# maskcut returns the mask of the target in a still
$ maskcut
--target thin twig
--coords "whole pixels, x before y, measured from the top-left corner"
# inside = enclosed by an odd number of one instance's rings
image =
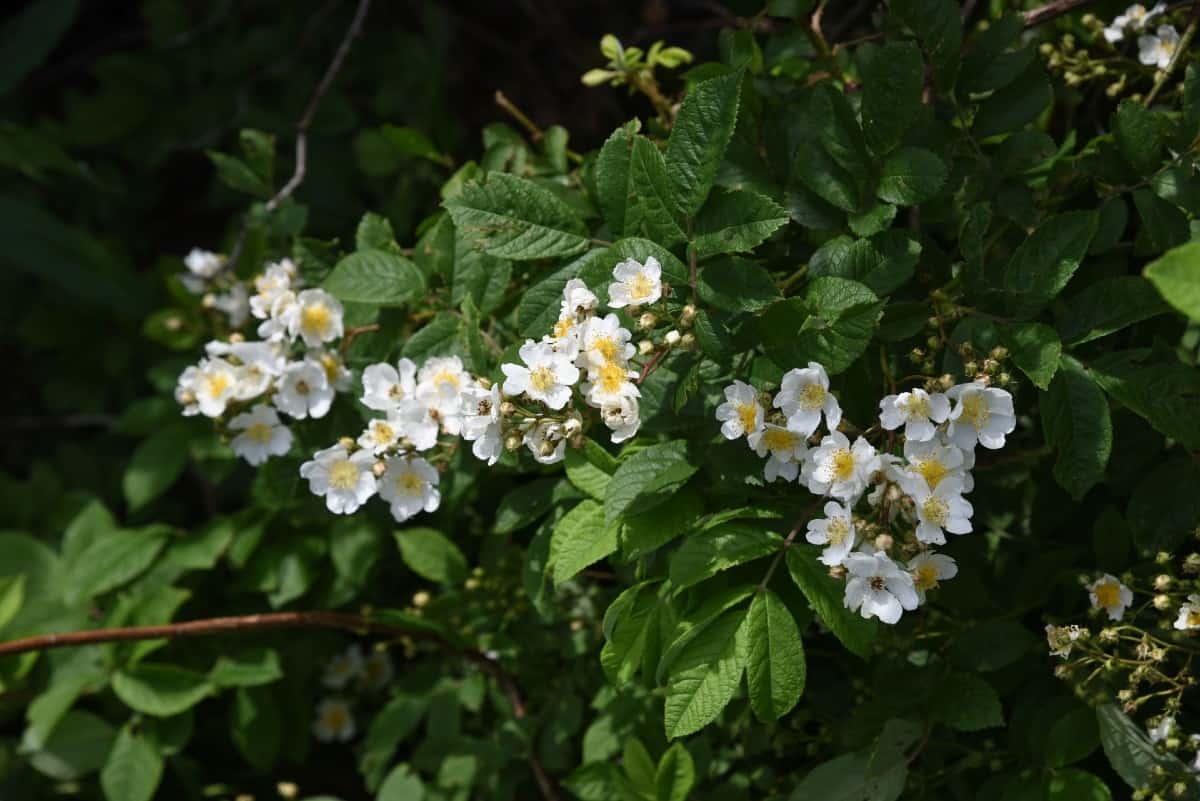
[[[1152,88],[1145,98],[1143,105],[1149,108],[1177,68],[1189,55],[1188,51],[1197,31],[1197,27],[1200,22],[1200,0],[1196,0],[1193,4],[1188,24],[1166,68],[1158,73]]]
[[[361,31],[371,0],[359,0],[358,6],[348,28],[326,71],[317,85],[296,125],[295,164],[293,173],[284,186],[269,199],[264,206],[266,213],[272,213],[299,188],[307,173],[307,133],[313,119],[325,95],[341,70],[352,45]],[[244,247],[250,226],[250,218],[246,217],[223,269],[230,270],[234,269]]]
[[[1031,27],[1039,25],[1094,1],[1092,0],[1052,0],[1054,1],[1034,9],[1024,12],[1024,21],[1025,27]]]
[[[4,656],[101,643],[182,638],[227,633],[252,632],[274,629],[301,628],[330,628],[389,637],[404,637],[433,643],[446,652],[457,655],[475,665],[494,679],[510,702],[516,720],[528,718],[527,707],[515,678],[490,657],[474,649],[463,648],[433,631],[414,628],[348,613],[328,611],[293,611],[213,618],[160,625],[88,630],[35,636],[0,644],[0,656]],[[535,747],[531,744],[529,758],[530,767],[545,801],[561,801],[556,786],[537,756]]]
[[[669,348],[665,347],[656,353],[645,364],[642,372],[634,383],[641,385],[657,367],[669,351]]]
[[[494,95],[494,99],[497,105],[505,111],[524,127],[535,144],[540,142],[546,133],[501,91],[497,90]],[[564,153],[573,161],[577,163],[582,163],[582,155],[567,148]]]
[[[779,551],[772,561],[764,577],[757,587],[756,592],[760,593],[764,591],[778,566],[802,529],[806,524],[814,511],[818,508],[822,501],[818,500],[811,505],[802,513],[801,518],[794,526],[785,539]]]
[[[340,347],[340,350],[343,354],[347,352],[354,341],[361,334],[380,331],[381,324],[369,324],[364,326],[353,327],[345,331]]]

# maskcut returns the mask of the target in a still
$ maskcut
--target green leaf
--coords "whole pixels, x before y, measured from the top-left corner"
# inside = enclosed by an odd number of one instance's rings
[[[1004,269],[1003,284],[1009,296],[1010,309],[1014,317],[1026,319],[1034,316],[1062,291],[1077,269],[1097,229],[1098,215],[1093,211],[1076,211],[1059,214],[1046,220],[1018,247]]]
[[[690,486],[685,486],[664,502],[640,513],[628,513],[623,516],[620,538],[623,555],[628,561],[648,554],[684,533],[704,511],[704,504],[699,492]]]
[[[949,660],[957,666],[977,672],[988,672],[1002,669],[1020,660],[1035,643],[1035,639],[1029,631],[1016,622],[1002,620],[978,623],[952,641],[948,654]]]
[[[720,526],[693,534],[678,548],[672,557],[670,565],[670,576],[672,584],[677,590],[681,590],[738,565],[778,553],[784,539],[778,534],[746,521],[732,521]]]
[[[566,484],[558,479],[540,479],[519,486],[504,496],[497,509],[493,525],[496,533],[503,535],[510,534],[532,523],[549,511],[555,500],[555,491],[560,484]]]
[[[665,158],[658,148],[651,140],[639,135],[634,140],[630,166],[631,178],[636,194],[642,222],[649,236],[663,246],[669,247],[686,239],[682,223],[684,214],[681,206],[682,198],[677,194],[678,190],[671,180]]]
[[[881,155],[893,149],[917,119],[921,110],[921,94],[924,82],[924,64],[920,52],[911,41],[892,41],[885,44],[875,52],[863,69],[863,89],[861,110],[864,134],[872,150]]]
[[[252,647],[236,653],[225,653],[220,656],[209,674],[209,681],[217,687],[249,687],[269,684],[283,677],[283,672],[278,653],[273,649],[262,647]]]
[[[214,151],[209,150],[206,154],[215,167],[220,181],[233,190],[261,198],[268,198],[271,194],[271,189],[262,178],[241,159]]]
[[[605,642],[601,652],[600,661],[607,677],[614,683],[628,683],[641,667],[647,643],[654,635],[650,628],[657,629],[660,582],[641,582],[626,589],[610,604],[603,617],[603,629]]]
[[[942,90],[950,90],[954,86],[961,60],[962,30],[959,7],[951,0],[897,0],[890,5],[891,14],[915,33],[933,68],[935,79]]]
[[[73,23],[79,8],[79,0],[39,0],[26,5],[16,14],[10,16],[0,35],[0,51],[6,55],[0,65],[0,95],[5,94],[17,86],[31,72],[44,62]]]
[[[716,254],[752,251],[790,220],[787,211],[769,198],[751,190],[728,191],[720,190],[710,196],[697,217],[694,245],[698,258],[703,259]]]
[[[404,562],[411,570],[427,580],[447,586],[458,586],[467,579],[468,565],[466,559],[456,544],[439,531],[425,527],[404,528],[393,533]]]
[[[844,606],[844,584],[829,576],[827,567],[821,564],[813,550],[802,545],[787,549],[786,560],[790,575],[822,622],[849,651],[864,658],[870,655],[877,630],[876,621],[864,619]]]
[[[1193,321],[1200,321],[1200,242],[1193,241],[1169,251],[1146,267],[1145,276],[1170,305]]]
[[[611,267],[606,274],[608,248],[589,251],[570,263],[546,276],[526,290],[523,294],[517,309],[517,320],[522,337],[539,338],[551,331],[560,314],[564,287],[571,278],[582,278],[594,291],[598,284],[611,277]]]
[[[664,752],[658,764],[655,777],[655,801],[686,801],[696,779],[694,762],[690,753],[682,743],[676,742]]]
[[[428,706],[428,699],[409,695],[396,695],[374,717],[367,732],[360,759],[360,769],[368,790],[375,791],[380,785],[400,743],[415,731],[423,718]]]
[[[161,429],[140,443],[134,452],[123,474],[122,485],[125,498],[132,510],[140,509],[161,495],[177,480],[188,462],[188,443],[190,439],[189,427],[181,424],[173,424]]]
[[[700,269],[697,284],[698,293],[703,301],[717,308],[732,312],[757,311],[781,299],[781,294],[770,274],[760,264],[738,257],[709,261]]]
[[[1064,714],[1057,718],[1046,733],[1046,738],[1042,751],[1046,765],[1053,768],[1059,768],[1084,759],[1100,746],[1098,726],[1095,713],[1091,707],[1076,703]]]
[[[372,212],[366,212],[360,220],[356,229],[355,246],[357,251],[372,250],[378,250],[394,253],[398,247],[392,225],[386,217]]]
[[[999,697],[990,684],[975,674],[956,672],[939,681],[931,697],[931,714],[934,719],[960,731],[975,731],[1004,725],[1004,721]]]
[[[1164,145],[1155,114],[1140,103],[1127,100],[1121,103],[1114,118],[1113,130],[1119,151],[1138,176],[1146,176],[1155,172],[1162,166]]]
[[[168,717],[179,714],[194,706],[209,695],[213,688],[204,675],[175,665],[144,662],[126,670],[117,671],[112,677],[112,688],[120,700],[136,711],[157,717]]]
[[[838,757],[819,765],[808,773],[794,789],[787,801],[808,801],[818,799],[822,801],[897,801],[904,790],[907,777],[907,765],[902,755],[898,758],[878,758],[869,748]]]
[[[1104,782],[1094,775],[1078,769],[1058,770],[1050,777],[1046,792],[1046,801],[1112,801],[1112,793]]]
[[[1188,770],[1181,761],[1171,754],[1159,753],[1141,727],[1128,718],[1115,703],[1106,703],[1096,708],[1101,741],[1105,754],[1116,773],[1132,788],[1139,789],[1154,784],[1156,773],[1164,771],[1168,776],[1183,777],[1188,775]],[[1195,790],[1195,779],[1189,779],[1187,783]]]
[[[922,251],[922,245],[908,233],[900,230],[890,230],[875,235],[868,239],[854,240],[846,236],[839,236],[825,242],[813,255],[809,263],[809,274],[814,278],[828,276],[855,280],[861,282],[878,295],[886,295],[898,289],[911,279]]]
[[[488,172],[483,179],[466,182],[460,193],[444,202],[460,235],[485,252],[497,257],[519,261],[570,256],[580,253],[588,247],[587,229],[574,211],[549,190],[529,180],[504,173]]]
[[[1127,517],[1135,545],[1143,555],[1150,556],[1162,551],[1171,552],[1181,546],[1200,525],[1200,494],[1195,491],[1200,484],[1200,466],[1185,458],[1176,458],[1157,465],[1137,484],[1129,503]]]
[[[1020,36],[1024,28],[1024,17],[1016,13],[1008,13],[974,37],[971,48],[963,61],[957,88],[964,98],[969,93],[980,94],[1002,88],[1012,83],[1029,65],[1035,57],[1034,47],[1022,46]],[[1008,48],[1018,46],[1015,50]]]
[[[439,312],[432,320],[414,334],[404,343],[401,354],[420,363],[420,362],[433,356],[447,355],[455,352],[458,347],[458,337],[461,327],[461,318],[450,312]]]
[[[380,129],[380,133],[395,150],[402,155],[412,157],[424,158],[447,167],[454,167],[448,156],[439,153],[432,141],[422,132],[411,127],[385,124]]]
[[[860,201],[859,187],[851,173],[837,163],[815,139],[805,138],[798,141],[792,164],[792,174],[809,190],[822,200],[843,211],[852,212],[858,208]]]
[[[1047,441],[1059,453],[1053,471],[1054,479],[1078,501],[1096,484],[1101,481],[1112,449],[1112,425],[1106,398],[1100,388],[1078,361],[1069,356],[1064,356],[1058,371],[1048,389],[1041,396],[1041,413]]]
[[[1028,67],[1008,85],[996,91],[982,102],[975,116],[972,131],[975,137],[982,139],[1017,130],[1036,119],[1053,101],[1054,92],[1039,59],[1029,60]]]
[[[241,687],[236,692],[230,714],[230,738],[238,751],[249,764],[261,773],[269,772],[279,755],[283,737],[283,724],[278,700],[268,687],[251,688]]]
[[[26,576],[22,574],[0,577],[0,631],[14,619],[20,610],[24,601]]]
[[[618,527],[610,521],[606,523],[604,506],[593,500],[584,500],[573,508],[557,522],[552,535],[550,560],[555,583],[560,584],[570,579],[583,569],[616,551],[618,547]]]
[[[628,509],[633,513],[643,512],[664,501],[684,484],[699,469],[687,454],[687,442],[683,440],[675,440],[653,445],[638,451],[621,463],[613,475],[607,489],[604,504],[605,521],[610,524],[619,519]]]
[[[664,710],[665,731],[668,739],[675,739],[698,731],[713,721],[728,704],[739,686],[746,663],[748,651],[747,634],[743,625],[747,613],[746,609],[735,609],[727,612],[684,648],[673,665],[669,678]]]
[[[780,599],[770,590],[765,589],[754,596],[745,623],[748,641],[747,680],[751,706],[759,719],[764,722],[777,721],[794,707],[804,690],[806,675],[806,667],[802,644],[794,617]]]
[[[162,756],[148,738],[126,726],[121,731],[116,740],[100,775],[100,784],[107,801],[151,801],[162,778],[164,763]]]
[[[603,502],[612,473],[617,469],[617,461],[592,439],[586,438],[581,448],[567,448],[565,455],[565,473],[573,485],[589,496]]]
[[[1093,361],[1090,367],[1091,376],[1109,395],[1143,418],[1158,431],[1180,442],[1192,450],[1200,450],[1200,428],[1194,424],[1194,413],[1200,403],[1200,370],[1178,362],[1156,362],[1149,360],[1150,351],[1138,350],[1112,352]]]
[[[831,375],[843,372],[864,353],[871,340],[882,314],[883,305],[871,290],[856,281],[832,277],[820,277],[810,282],[803,298],[789,298],[769,306],[757,320],[758,329],[768,356],[779,365],[806,364],[809,360],[821,363]]]
[[[883,164],[876,195],[882,200],[902,206],[920,204],[936,196],[944,186],[948,175],[948,169],[942,160],[929,151],[913,147],[905,147],[894,152],[886,158]]]
[[[739,70],[692,85],[678,111],[666,148],[666,164],[672,193],[676,200],[673,205],[685,218],[695,215],[703,206],[715,179],[736,124],[743,73]]]
[[[402,763],[392,769],[384,781],[376,797],[376,801],[422,801],[425,797],[425,787],[419,776],[413,772],[409,765]]]
[[[1087,286],[1064,303],[1056,325],[1064,344],[1077,345],[1103,337],[1129,326],[1167,311],[1168,307],[1152,282],[1138,276],[1120,276],[1099,280]]]
[[[889,203],[880,202],[871,206],[865,211],[857,212],[847,216],[847,225],[856,236],[868,237],[887,230],[893,223],[897,213],[897,207]]]
[[[1185,243],[1190,235],[1188,220],[1183,211],[1176,205],[1160,197],[1148,188],[1140,188],[1133,191],[1134,205],[1143,224],[1137,235],[1134,252],[1140,256],[1156,256]]]
[[[631,160],[639,124],[636,120],[617,129],[606,141],[600,150],[595,163],[594,174],[597,190],[596,200],[613,235],[617,237],[637,235],[641,224],[641,214],[631,170]]]
[[[69,602],[92,598],[116,588],[132,580],[149,568],[163,548],[169,535],[169,529],[162,526],[151,526],[143,529],[133,530],[114,530],[94,540],[80,555],[73,567],[64,593]]]
[[[1043,390],[1047,389],[1058,369],[1062,352],[1062,343],[1054,329],[1039,323],[1025,323],[1011,326],[1005,331],[1005,336],[1011,350],[1013,361],[1027,375],[1034,385]]]
[[[351,253],[340,260],[322,284],[323,288],[343,302],[363,303],[380,306],[403,306],[421,296],[426,290],[424,277],[420,270],[412,261],[384,250],[368,249]]]
[[[76,781],[100,769],[107,759],[116,736],[115,730],[105,721],[92,713],[81,710],[63,710],[62,715],[44,740],[30,738],[28,733],[22,741],[21,750],[28,752],[29,764],[40,773],[57,781]]]

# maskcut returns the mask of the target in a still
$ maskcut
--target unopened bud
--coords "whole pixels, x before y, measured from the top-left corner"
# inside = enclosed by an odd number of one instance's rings
[[[382,477],[386,469],[385,463],[381,461],[378,461],[372,464],[372,472],[375,477],[378,478]]]
[[[989,356],[994,359],[1001,360],[1007,358],[1009,351],[1004,346],[997,346],[990,351]]]
[[[828,573],[831,578],[839,580],[844,579],[848,571],[843,565],[836,565],[829,568]]]
[[[578,619],[575,619],[570,622],[569,626],[572,632],[576,632],[581,631],[585,625],[583,621]]]
[[[994,373],[999,367],[998,363],[996,360],[989,357],[982,362],[982,372],[989,374]]]
[[[189,405],[195,403],[197,399],[194,393],[190,390],[182,391],[179,397],[180,401],[185,405]]]
[[[687,304],[682,308],[679,322],[682,327],[689,327],[695,319],[697,312],[695,305]]]
[[[490,389],[492,385],[492,381],[488,377],[484,376],[479,376],[476,380],[480,387],[484,389]]]
[[[510,451],[516,451],[523,445],[523,438],[520,434],[512,433],[505,440],[505,448]]]
[[[472,577],[467,579],[464,583],[464,589],[471,591],[477,590],[481,586],[481,582],[476,578]]]
[[[1153,599],[1153,604],[1156,609],[1160,611],[1167,611],[1171,606],[1171,598],[1165,594],[1156,594]]]
[[[672,329],[665,334],[664,341],[668,346],[673,346],[679,343],[681,336],[680,332],[678,330]]]
[[[679,344],[680,347],[685,350],[692,350],[696,344],[696,337],[691,333],[684,333],[680,339]]]
[[[638,318],[638,327],[642,330],[650,330],[654,328],[657,323],[657,316],[650,312],[642,313]]]
[[[629,316],[631,318],[638,318],[642,313],[642,308],[638,305],[631,305],[626,307],[625,311]]]
[[[547,458],[553,456],[557,448],[557,441],[552,441],[546,438],[539,447],[539,453],[542,457]]]
[[[880,551],[887,551],[891,549],[894,543],[893,537],[890,535],[885,533],[877,536],[874,541],[874,547]]]
[[[926,343],[927,346],[932,349],[936,349],[940,342],[939,338],[936,336],[931,336],[927,338]]]
[[[412,596],[412,604],[414,607],[421,608],[427,605],[431,599],[431,595],[426,591],[419,591]]]
[[[245,341],[245,338],[243,334],[239,332],[235,332],[229,335],[229,342],[232,344],[240,343]]]
[[[298,795],[298,786],[292,782],[278,782],[276,788],[278,795],[285,799],[295,799]]]
[[[909,361],[915,364],[921,362],[924,358],[924,352],[919,348],[913,348],[908,354]]]
[[[1160,574],[1154,578],[1154,587],[1156,591],[1162,592],[1170,588],[1173,580],[1171,576],[1164,574]]]
[[[337,444],[342,447],[344,450],[349,451],[353,450],[356,444],[354,439],[350,437],[340,437]]]
[[[580,433],[582,429],[582,424],[580,419],[573,417],[566,419],[563,425],[563,432],[564,438],[570,438]]]
[[[1172,556],[1169,552],[1161,551],[1156,553],[1155,561],[1159,564],[1166,564],[1170,563]]]
[[[638,343],[638,351],[641,356],[648,356],[654,351],[654,346],[652,342],[648,340],[643,340]]]
[[[978,366],[974,361],[969,361],[964,364],[963,371],[965,376],[970,377],[974,377],[979,373]]]
[[[1048,56],[1054,52],[1054,47],[1052,43],[1047,42],[1040,45],[1039,48],[1040,53],[1045,56]]]
[[[515,405],[510,401],[502,401],[500,408],[500,414],[504,417],[510,417],[514,415],[517,410]]]
[[[1000,372],[996,378],[996,382],[1001,386],[1005,386],[1011,383],[1011,375],[1007,372]]]
[[[214,308],[216,303],[216,297],[211,293],[206,293],[201,300],[202,307],[208,309]]]

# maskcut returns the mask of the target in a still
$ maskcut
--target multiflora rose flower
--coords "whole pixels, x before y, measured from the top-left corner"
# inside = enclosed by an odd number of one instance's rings
[[[662,298],[661,264],[652,256],[647,258],[644,264],[631,257],[617,264],[613,271],[614,282],[609,285],[609,306],[613,308],[623,308],[627,306],[638,306],[651,304]]]
[[[973,450],[977,442],[987,449],[999,449],[1005,445],[1005,436],[1013,431],[1016,423],[1012,397],[1008,392],[978,382],[956,385],[945,394],[956,403],[949,416],[948,436],[955,445],[964,450]]]
[[[1105,574],[1088,586],[1089,597],[1093,608],[1105,610],[1110,620],[1118,621],[1122,620],[1126,609],[1133,603],[1133,595],[1131,590],[1120,582],[1117,578],[1109,574]]]
[[[261,465],[271,457],[285,455],[291,448],[293,441],[293,434],[281,421],[275,410],[266,404],[259,404],[249,411],[234,416],[229,424],[229,430],[239,432],[230,443],[235,453],[254,466]]]
[[[533,400],[545,403],[550,409],[560,410],[566,406],[571,397],[573,385],[580,379],[580,372],[570,359],[556,351],[548,344],[527,340],[518,353],[525,365],[506,363],[500,366],[506,378],[503,385],[504,393],[511,396],[526,395]]]
[[[373,472],[374,458],[370,451],[360,450],[350,453],[341,443],[315,453],[313,459],[303,463],[300,468],[300,476],[308,480],[311,493],[324,497],[328,510],[335,514],[352,514],[376,492],[376,479]]]
[[[807,525],[806,540],[813,544],[826,546],[818,560],[824,564],[831,566],[841,565],[846,557],[850,554],[856,542],[856,532],[850,508],[835,501],[826,502],[823,510],[825,517],[810,521]]]
[[[880,551],[870,554],[858,552],[848,555],[844,561],[849,574],[844,601],[846,608],[859,612],[863,618],[877,617],[884,623],[895,624],[905,611],[918,608],[919,600],[912,576]]]
[[[880,401],[880,424],[884,430],[894,430],[904,425],[906,442],[925,442],[933,439],[937,430],[937,425],[945,421],[950,414],[950,404],[948,398],[939,392],[931,394],[918,387],[910,391],[887,396]]]
[[[758,393],[751,385],[736,380],[724,389],[726,401],[718,406],[715,413],[716,419],[722,423],[721,430],[722,435],[731,440],[750,435],[762,429],[764,422],[764,411],[758,400]]]
[[[807,368],[793,368],[782,377],[780,390],[774,400],[774,406],[781,409],[787,419],[787,427],[808,437],[815,432],[823,414],[828,430],[835,431],[840,423],[842,414],[838,401],[829,390],[829,378],[823,366],[815,362],[809,362]]]
[[[874,448],[865,438],[859,437],[852,445],[844,434],[836,431],[823,438],[819,446],[810,452],[810,457],[803,466],[802,476],[810,491],[818,495],[827,495],[841,500],[855,502],[865,489],[873,473],[879,469],[880,461]]]
[[[424,459],[419,457],[394,456],[386,460],[384,470],[378,484],[379,497],[388,503],[395,521],[402,523],[419,513],[436,511],[440,504],[439,477],[437,470]]]
[[[913,578],[914,587],[921,603],[925,602],[927,592],[938,587],[940,581],[952,578],[957,575],[958,569],[954,560],[949,556],[931,551],[923,551],[908,561],[907,567]]]

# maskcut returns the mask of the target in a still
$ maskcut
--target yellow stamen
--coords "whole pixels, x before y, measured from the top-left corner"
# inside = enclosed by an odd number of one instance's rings
[[[759,408],[756,403],[737,405],[736,410],[744,431],[748,432],[752,432],[756,430],[758,426],[758,416]]]
[[[561,338],[568,336],[574,325],[574,321],[571,319],[564,319],[566,320],[561,320],[556,323],[553,330],[554,337]]]
[[[441,369],[436,372],[433,377],[433,383],[438,384],[444,383],[449,384],[457,390],[460,386],[460,377],[456,372],[450,369]]]
[[[272,437],[272,428],[269,424],[261,422],[256,422],[247,427],[244,432],[246,437],[252,441],[263,445],[268,444]]]
[[[846,520],[841,517],[835,517],[830,519],[829,523],[826,529],[826,534],[829,544],[834,546],[841,545],[845,540],[849,534],[849,526]]]
[[[618,346],[616,340],[610,336],[599,336],[593,342],[592,349],[601,355],[605,361],[613,361],[617,355]]]
[[[615,363],[610,362],[599,369],[599,378],[598,383],[603,392],[610,395],[618,392],[625,381],[627,377],[626,370],[619,365]]]
[[[935,496],[931,496],[922,503],[922,512],[926,520],[931,523],[938,526],[944,526],[948,518],[949,507],[946,501],[939,497]]]
[[[927,460],[916,462],[914,466],[916,470],[926,481],[930,489],[935,489],[942,480],[949,474],[949,470],[940,462],[933,457]]]
[[[374,440],[377,445],[386,445],[391,443],[395,438],[395,431],[389,424],[382,422],[378,422],[373,426],[372,435]]]
[[[417,473],[406,471],[397,477],[395,485],[398,494],[409,496],[418,496],[423,494],[424,485],[424,481]]]
[[[986,400],[982,394],[974,393],[962,396],[962,410],[960,417],[968,422],[977,430],[982,429],[990,416],[990,411]]]
[[[540,392],[547,392],[556,382],[556,376],[551,368],[544,366],[539,366],[530,371],[530,381],[533,387]]]
[[[1114,582],[1106,582],[1098,585],[1093,589],[1099,606],[1105,608],[1116,607],[1120,605],[1120,589],[1118,584]]]
[[[329,482],[332,487],[339,490],[352,490],[357,484],[359,476],[359,471],[356,465],[348,461],[338,461],[330,468],[329,477]]]
[[[915,584],[918,589],[926,591],[938,587],[938,570],[936,565],[931,562],[926,562],[917,567],[914,573]]]
[[[764,435],[764,441],[768,449],[773,452],[788,451],[792,450],[795,446],[796,442],[796,435],[786,429],[774,428],[769,428]]]
[[[323,335],[329,327],[332,320],[332,313],[323,303],[304,307],[301,313],[301,327],[303,331]]]
[[[232,382],[229,376],[224,372],[218,372],[207,377],[207,391],[210,397],[217,398],[226,392],[230,387]]]
[[[643,273],[639,272],[634,277],[630,283],[630,298],[635,301],[651,297],[653,290],[653,282]]]
[[[931,412],[929,403],[927,398],[915,394],[910,395],[903,405],[903,407],[908,418],[928,418]]]
[[[832,471],[835,482],[844,482],[849,480],[854,476],[855,468],[855,463],[852,455],[850,451],[846,449],[839,449],[834,452],[832,459]]]
[[[808,384],[800,391],[799,398],[801,409],[805,411],[815,411],[821,409],[825,403],[827,392],[820,384]]]

